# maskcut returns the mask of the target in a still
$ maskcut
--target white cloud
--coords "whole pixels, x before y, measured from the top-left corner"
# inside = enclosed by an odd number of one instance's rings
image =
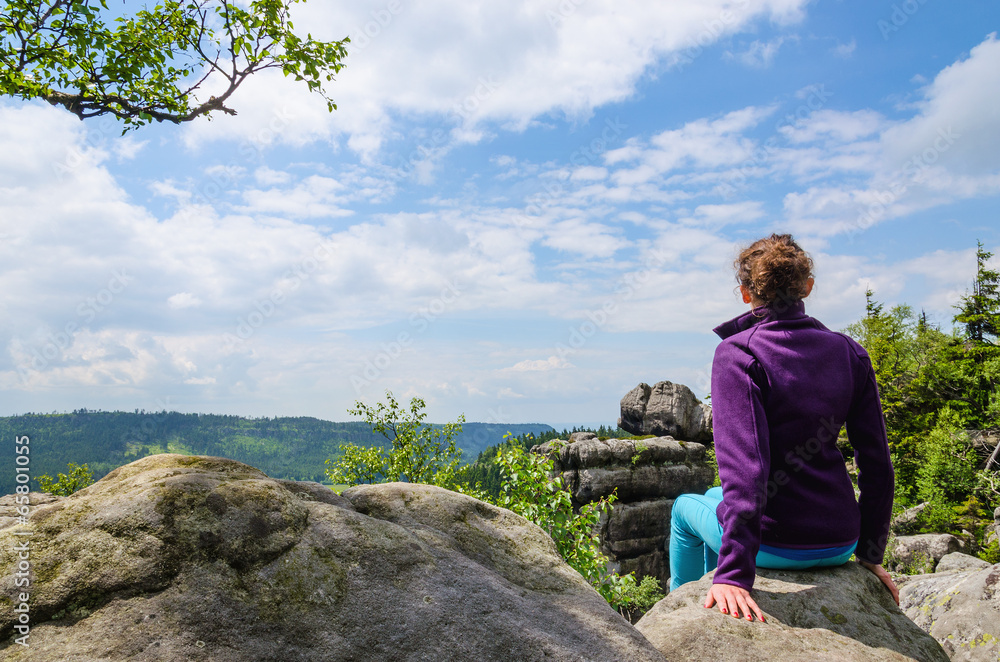
[[[625,147],[608,152],[605,159],[609,165],[639,161],[637,166],[617,170],[610,176],[617,184],[629,186],[647,182],[661,175],[685,168],[702,170],[737,165],[749,159],[755,147],[754,142],[742,135],[744,131],[754,127],[774,112],[775,108],[748,107],[740,110],[730,112],[717,119],[700,119],[687,123],[680,129],[664,131],[652,137],[647,145],[637,139],[631,139]]]
[[[353,37],[346,65],[329,89],[340,108],[329,116],[322,101],[279,75],[259,75],[249,79],[231,101],[241,115],[219,126],[197,123],[185,129],[190,146],[222,138],[241,138],[253,145],[266,145],[275,140],[296,144],[347,136],[350,149],[371,156],[393,137],[398,117],[424,113],[446,118],[458,131],[455,139],[476,141],[484,134],[477,126],[487,122],[519,131],[547,114],[585,118],[598,107],[630,98],[640,77],[662,61],[677,60],[727,36],[752,28],[760,19],[786,23],[800,20],[807,0],[747,0],[736,7],[727,0],[649,3],[641,0],[593,0],[552,5],[526,0],[509,3],[449,0],[401,5],[394,14],[379,0],[350,3],[311,3],[296,7],[296,21],[321,38]]]
[[[281,188],[273,187],[265,190],[255,189],[243,190],[242,196],[246,204],[235,209],[240,212],[250,214],[266,214],[284,217],[301,218],[337,217],[352,215],[352,211],[344,207],[347,202],[344,185],[333,178],[312,175],[293,188]]]
[[[605,179],[608,175],[608,171],[606,168],[594,166],[584,166],[575,169],[570,178],[575,181],[588,181]]]
[[[837,56],[846,59],[850,58],[856,50],[857,44],[856,39],[852,39],[849,43],[838,43],[831,51]]]
[[[821,140],[839,143],[850,142],[871,136],[889,125],[881,114],[871,110],[862,110],[850,112],[825,109],[820,109],[795,124],[782,127],[780,132],[794,144],[808,143]]]
[[[768,68],[772,63],[784,41],[784,38],[780,37],[770,41],[764,42],[755,39],[744,52],[740,53],[726,52],[729,59],[737,60],[746,66],[754,68]]]
[[[887,165],[902,169],[915,160],[946,167],[949,173],[974,176],[993,175],[1000,167],[1000,122],[998,116],[996,90],[1000,89],[1000,44],[994,33],[970,51],[968,58],[956,62],[942,70],[924,89],[924,100],[918,104],[919,113],[912,119],[887,129],[882,136]]]
[[[505,370],[516,372],[546,372],[552,370],[564,369],[574,367],[564,357],[556,356],[551,356],[547,359],[541,360],[526,360],[519,362]]]
[[[824,140],[826,153],[787,149],[780,157],[789,169],[804,177],[849,170],[865,174],[868,180],[860,186],[841,183],[818,184],[806,190],[787,193],[784,204],[786,215],[795,231],[820,236],[862,232],[874,224],[959,200],[1000,193],[1000,117],[997,112],[996,90],[1000,88],[1000,42],[992,35],[970,51],[969,57],[944,68],[923,90],[924,99],[913,107],[917,113],[910,119],[890,123],[872,111],[843,112],[821,111],[784,132],[796,143]]]
[[[287,172],[274,170],[266,166],[261,166],[255,170],[254,177],[257,184],[264,186],[272,186],[289,183],[292,179],[292,175]]]
[[[189,292],[180,292],[169,297],[167,300],[169,307],[173,309],[181,309],[197,307],[203,304],[201,299],[195,295]]]
[[[740,203],[724,204],[707,204],[698,206],[690,216],[679,218],[680,223],[687,225],[717,228],[730,224],[747,223],[761,219],[764,215],[762,203],[755,201],[745,201]]]
[[[559,250],[574,253],[589,257],[609,257],[621,248],[627,245],[626,241],[620,237],[614,228],[604,224],[589,222],[579,218],[554,222],[547,231],[543,244]]]

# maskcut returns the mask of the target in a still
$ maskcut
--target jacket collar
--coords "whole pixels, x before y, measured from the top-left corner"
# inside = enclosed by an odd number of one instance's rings
[[[735,334],[750,328],[757,324],[779,320],[799,318],[805,316],[804,302],[800,300],[788,302],[778,300],[769,305],[757,307],[722,324],[712,330],[721,338],[725,339]]]

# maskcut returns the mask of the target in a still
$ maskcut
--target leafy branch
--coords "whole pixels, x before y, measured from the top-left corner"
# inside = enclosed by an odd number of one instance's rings
[[[337,107],[324,88],[344,66],[349,38],[328,42],[296,34],[288,13],[291,5],[301,0],[253,0],[245,9],[231,0],[164,0],[151,9],[142,8],[132,16],[119,16],[107,22],[108,0],[14,0],[0,10],[0,93],[24,99],[40,98],[64,108],[83,119],[109,114],[123,120],[126,130],[156,121],[180,124],[217,111],[234,116],[237,112],[226,103],[248,77],[265,69],[280,69],[284,75],[306,83],[309,90],[322,95],[331,111]],[[205,89],[217,90],[206,100],[199,100],[197,93]]]

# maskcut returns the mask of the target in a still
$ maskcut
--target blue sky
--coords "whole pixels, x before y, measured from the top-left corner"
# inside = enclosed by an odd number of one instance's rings
[[[675,380],[706,396],[717,324],[741,312],[730,265],[740,246],[773,231],[791,231],[815,259],[817,284],[806,310],[840,330],[863,314],[867,286],[886,304],[908,303],[948,330],[955,303],[972,282],[976,239],[1000,254],[1000,50],[997,2],[737,0],[654,3],[622,0],[388,1],[311,2],[296,8],[296,25],[326,38],[353,37],[346,67],[330,90],[340,109],[329,114],[322,99],[271,72],[251,80],[231,99],[239,115],[122,135],[112,120],[81,121],[44,103],[0,103],[0,274],[6,295],[0,303],[0,413],[137,408],[254,415],[306,415],[343,421],[356,399],[372,403],[386,391],[427,400],[430,419],[569,425],[615,423],[620,397],[641,381]]]

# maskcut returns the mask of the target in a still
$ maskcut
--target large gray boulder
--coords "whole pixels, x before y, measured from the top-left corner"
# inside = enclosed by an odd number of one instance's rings
[[[941,558],[935,569],[935,573],[939,573],[954,572],[972,570],[979,570],[991,567],[992,564],[977,557],[960,552],[952,552]]]
[[[889,554],[891,560],[886,563],[887,567],[896,572],[904,572],[910,574],[933,572],[940,560],[948,554],[961,551],[965,545],[956,537],[949,534],[921,534],[909,536],[900,536],[895,538],[895,543]]]
[[[712,442],[711,424],[712,408],[701,402],[687,386],[666,381],[661,381],[652,386],[642,382],[621,399],[621,413],[618,426],[634,435],[670,436],[682,441]]]
[[[901,607],[910,618],[939,642],[953,661],[972,662],[996,662],[1000,657],[1000,563],[985,568],[928,574],[908,578],[900,589]]]
[[[84,491],[35,509],[28,525],[0,529],[0,660],[77,662],[136,660],[245,662],[249,660],[646,660],[662,662],[664,658],[559,557],[549,535],[517,515],[463,495],[429,486],[400,483],[352,488],[340,496],[318,484],[274,480],[250,466],[220,458],[155,455],[121,467]],[[30,649],[13,643],[16,543],[30,543]]]
[[[946,662],[948,657],[937,642],[910,621],[894,603],[888,591],[874,575],[857,564],[850,563],[840,567],[810,571],[787,571],[759,569],[752,595],[765,613],[766,623],[750,622],[720,613],[717,608],[705,609],[703,604],[711,583],[712,572],[696,582],[683,585],[658,603],[637,623],[636,628],[672,662],[706,662],[729,659],[745,662],[878,662],[888,661]]]

